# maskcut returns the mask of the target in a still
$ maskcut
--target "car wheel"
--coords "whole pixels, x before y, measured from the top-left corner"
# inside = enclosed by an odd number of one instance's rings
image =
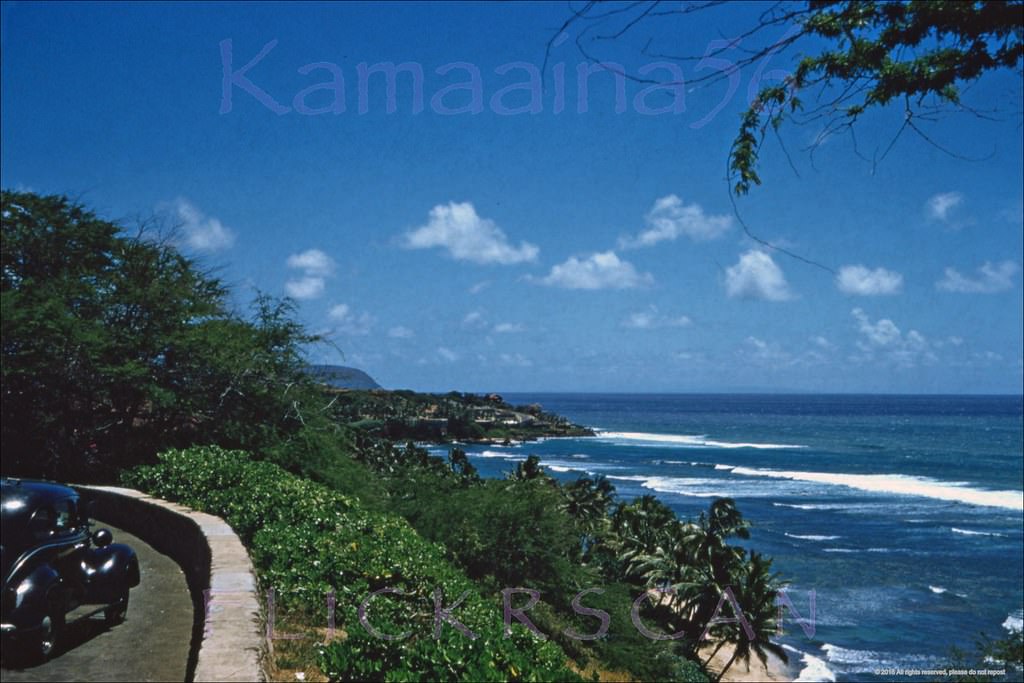
[[[63,605],[57,598],[50,601],[47,613],[41,621],[40,629],[35,638],[33,653],[38,659],[45,661],[50,658],[57,649],[64,625],[64,614]]]
[[[104,615],[106,622],[110,627],[121,623],[125,620],[128,608],[129,598],[129,590],[125,588],[118,599],[104,610]]]

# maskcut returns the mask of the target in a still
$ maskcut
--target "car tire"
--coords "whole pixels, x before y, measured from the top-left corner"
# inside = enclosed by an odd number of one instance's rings
[[[108,626],[114,626],[123,623],[126,617],[129,603],[129,589],[125,588],[118,599],[104,610],[104,617]]]
[[[57,651],[64,628],[65,622],[65,614],[62,600],[58,597],[53,597],[48,602],[48,609],[41,622],[39,632],[33,639],[32,655],[37,659],[45,662]]]

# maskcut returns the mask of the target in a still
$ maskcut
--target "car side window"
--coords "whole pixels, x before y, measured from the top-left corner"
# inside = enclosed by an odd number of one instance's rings
[[[43,540],[49,537],[54,530],[54,523],[56,516],[56,511],[51,507],[45,506],[38,509],[32,516],[29,525],[30,534],[37,540]]]
[[[44,540],[53,536],[65,534],[75,529],[76,517],[75,501],[72,499],[58,500],[51,505],[40,507],[33,515],[29,524],[30,533],[37,540]]]
[[[57,501],[54,506],[55,510],[54,529],[55,533],[65,533],[74,528],[75,524],[75,507],[73,499],[64,499],[66,500]]]

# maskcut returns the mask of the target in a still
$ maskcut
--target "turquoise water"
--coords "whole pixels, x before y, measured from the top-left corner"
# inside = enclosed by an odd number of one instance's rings
[[[539,402],[547,409],[599,430],[595,438],[551,439],[508,447],[476,446],[466,449],[484,476],[500,476],[532,452],[539,455],[551,474],[569,480],[586,473],[607,475],[624,499],[653,492],[682,516],[696,516],[716,496],[731,496],[754,526],[750,546],[775,558],[774,568],[790,581],[789,595],[804,618],[809,615],[811,591],[815,599],[815,631],[809,636],[791,619],[781,640],[790,650],[798,680],[876,680],[875,669],[945,667],[951,645],[969,646],[980,631],[996,636],[1021,623],[1024,600],[1024,453],[1021,397],[510,394],[505,399],[516,404]]]

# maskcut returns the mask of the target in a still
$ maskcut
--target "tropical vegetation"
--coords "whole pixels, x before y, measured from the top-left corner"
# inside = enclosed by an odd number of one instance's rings
[[[272,665],[285,670],[308,670],[333,679],[558,680],[611,675],[646,680],[706,680],[697,650],[703,635],[735,645],[735,662],[773,652],[774,599],[781,585],[768,560],[741,547],[750,527],[730,500],[717,500],[696,520],[681,520],[655,497],[620,500],[610,482],[597,476],[560,484],[534,455],[515,466],[504,479],[482,479],[463,450],[452,448],[446,460],[390,437],[374,423],[373,413],[397,420],[429,413],[475,425],[482,407],[565,426],[569,423],[534,406],[507,406],[499,397],[334,391],[308,374],[306,351],[319,340],[295,321],[291,302],[256,293],[246,313],[223,283],[176,249],[174,233],[148,225],[130,232],[65,197],[2,192],[2,426],[4,475],[125,483],[225,518],[248,546],[266,596],[274,598],[279,622],[311,636],[301,643],[282,642],[273,648]],[[539,591],[526,615],[545,639],[518,622],[504,638],[502,589]],[[451,611],[479,637],[471,640],[449,623],[433,638],[434,590]],[[402,641],[377,638],[359,619],[359,603],[382,587],[403,591],[375,596],[365,615],[381,634],[411,633]],[[337,633],[325,633],[328,594],[336,600]],[[591,639],[575,637],[595,633],[603,613],[608,627]],[[755,636],[733,620],[738,607]],[[734,599],[720,603],[727,586]]]

